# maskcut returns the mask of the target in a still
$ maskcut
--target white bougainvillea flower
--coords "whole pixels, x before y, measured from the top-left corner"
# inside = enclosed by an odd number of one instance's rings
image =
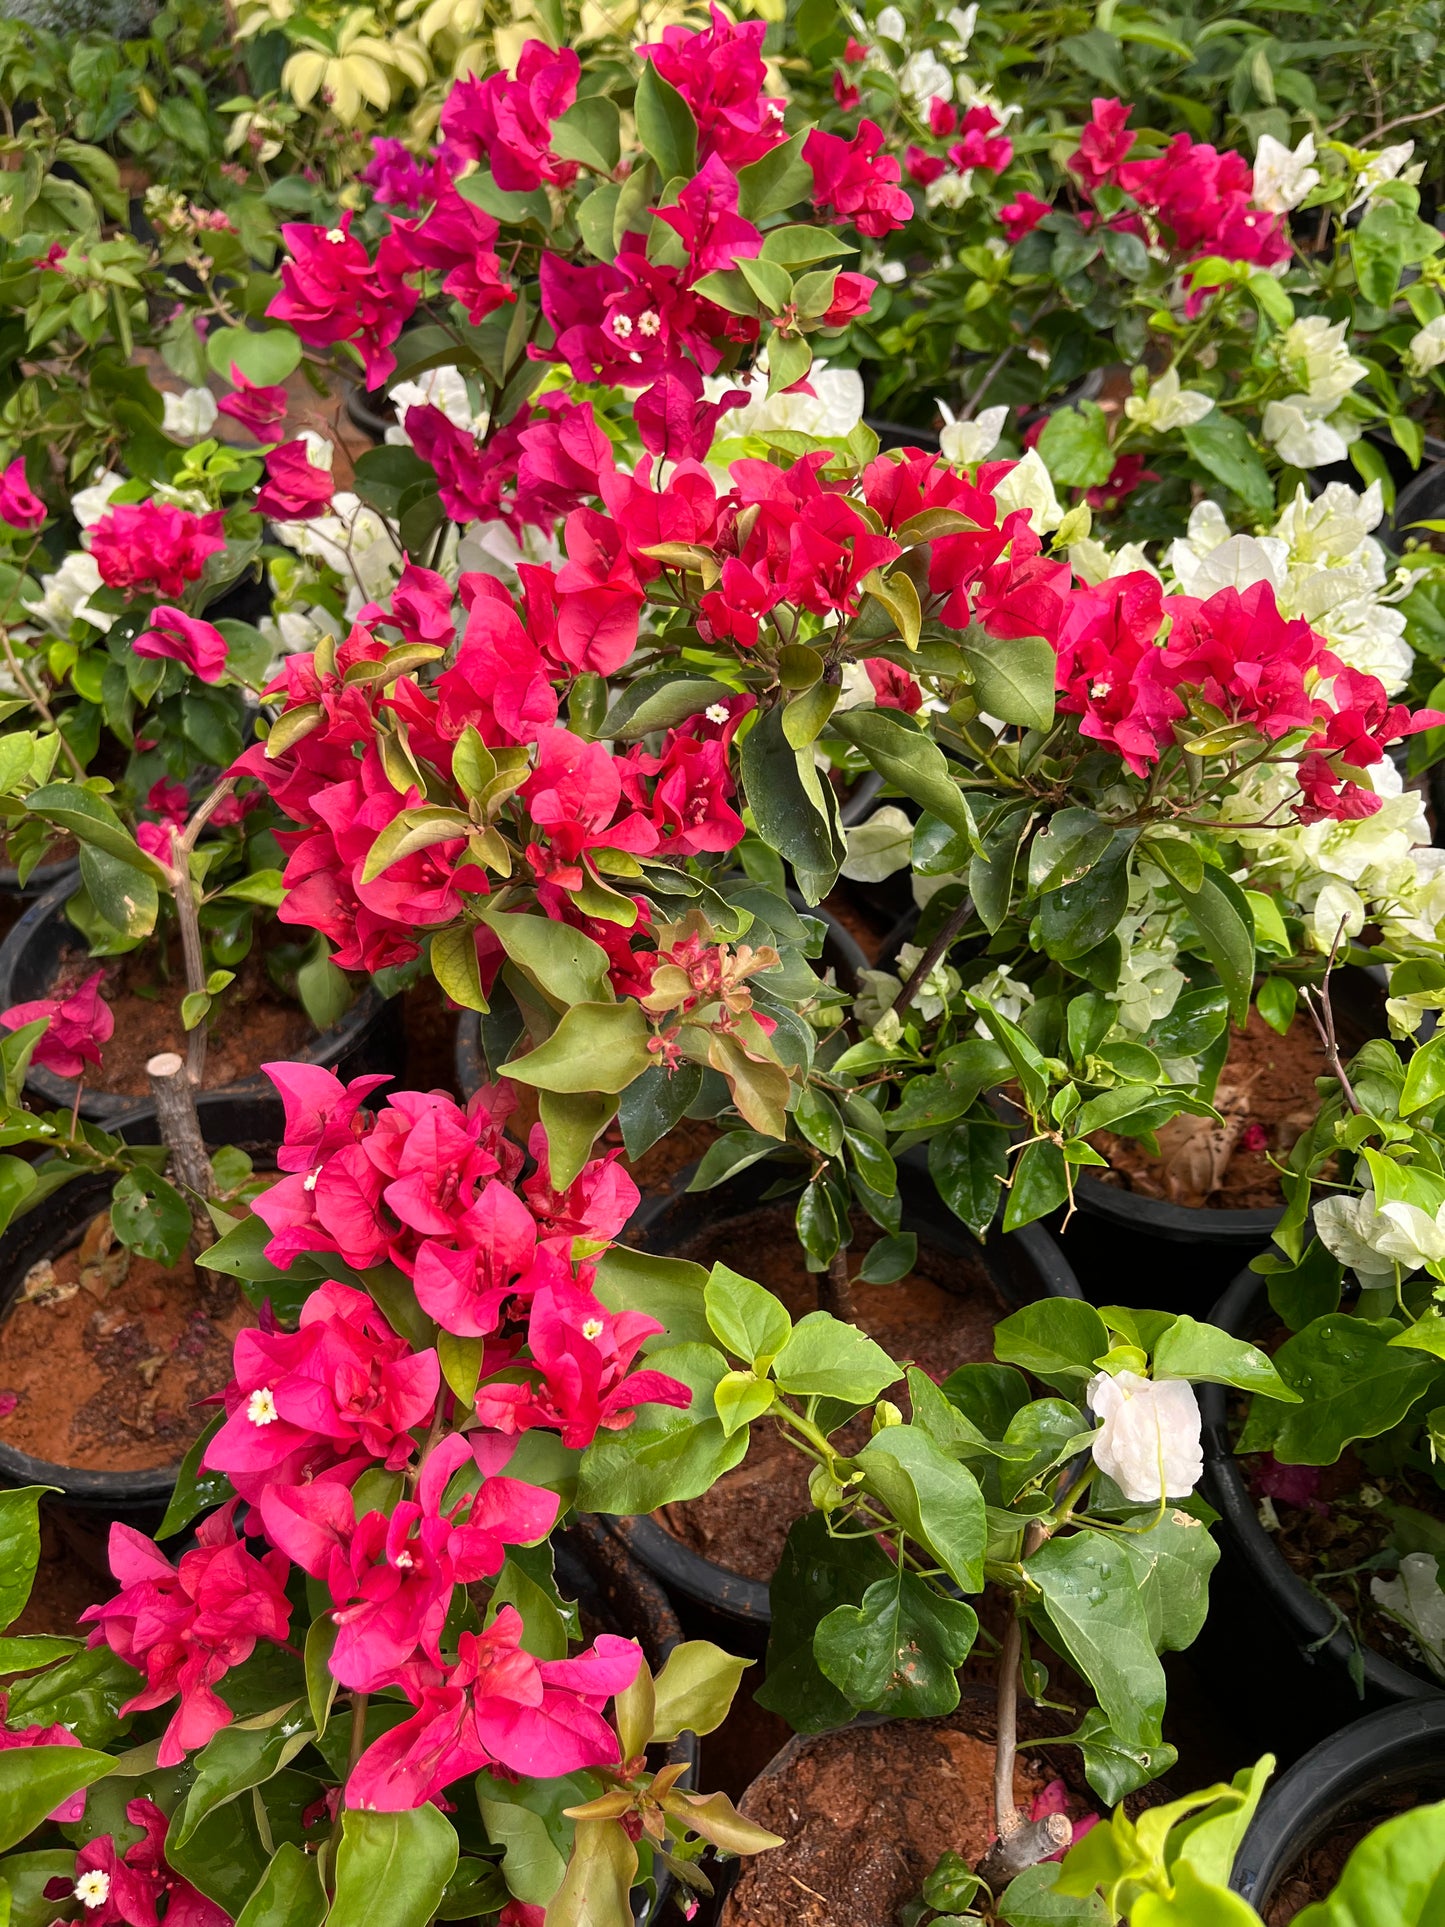
[[[193,443],[208,435],[217,420],[218,408],[215,396],[206,387],[191,387],[178,394],[168,392],[163,395],[163,427],[166,434],[178,441]]]
[[[1410,185],[1418,181],[1423,173],[1423,163],[1407,168],[1414,151],[1414,141],[1407,141],[1368,154],[1355,182],[1355,196],[1346,212],[1350,212],[1370,202],[1375,189],[1389,181],[1399,179]]]
[[[1404,359],[1410,373],[1421,376],[1445,361],[1445,316],[1439,316],[1425,324],[1412,338],[1406,350]]]
[[[1268,403],[1260,426],[1264,439],[1273,444],[1281,459],[1295,467],[1307,469],[1330,465],[1346,459],[1351,442],[1359,438],[1359,427],[1331,410],[1328,403],[1317,403],[1304,393]]]
[[[1357,1195],[1335,1194],[1316,1202],[1313,1211],[1314,1231],[1328,1252],[1356,1274],[1365,1288],[1393,1284],[1394,1265],[1383,1260],[1373,1240],[1376,1213],[1374,1191],[1364,1191]]]
[[[1178,370],[1172,367],[1151,384],[1145,395],[1132,395],[1123,403],[1126,416],[1140,426],[1161,432],[1192,425],[1202,420],[1214,408],[1214,398],[1205,392],[1181,388]]]
[[[1145,1503],[1189,1496],[1202,1475],[1201,1416],[1194,1390],[1185,1379],[1150,1380],[1128,1370],[1113,1374],[1101,1371],[1088,1383],[1088,1404],[1101,1423],[1092,1448],[1096,1464],[1132,1502]]]
[[[1314,165],[1316,150],[1313,133],[1307,133],[1293,150],[1266,133],[1258,141],[1253,171],[1252,204],[1275,214],[1287,213],[1297,207],[1320,181],[1320,173]]]
[[[1036,449],[1029,449],[993,490],[1000,518],[1015,509],[1029,509],[1033,528],[1041,534],[1051,532],[1063,522],[1064,511],[1058,500],[1048,469]]]
[[[1008,407],[1003,405],[985,409],[972,421],[959,421],[944,401],[934,398],[944,424],[940,436],[941,451],[946,461],[952,466],[971,466],[985,460],[996,447],[1007,419]]]

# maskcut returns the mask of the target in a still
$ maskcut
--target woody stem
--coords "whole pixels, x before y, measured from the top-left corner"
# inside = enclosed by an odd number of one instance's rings
[[[819,1308],[844,1322],[852,1322],[855,1314],[848,1265],[847,1247],[840,1245],[831,1262],[827,1271],[819,1276],[818,1291]]]
[[[351,1727],[347,1769],[347,1781],[351,1777],[365,1748],[366,1715],[369,1695],[363,1692],[353,1692],[351,1699]]]
[[[910,1006],[934,969],[950,948],[973,912],[971,897],[965,895],[926,949],[894,1000],[892,1010],[901,1017]]]

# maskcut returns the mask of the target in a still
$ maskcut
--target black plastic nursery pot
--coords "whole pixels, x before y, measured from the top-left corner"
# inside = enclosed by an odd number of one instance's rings
[[[1327,1888],[1337,1871],[1334,1863],[1379,1823],[1395,1814],[1445,1798],[1445,1698],[1385,1708],[1353,1722],[1305,1754],[1267,1790],[1237,1854],[1230,1886],[1260,1913],[1286,1919],[1326,1893],[1312,1891],[1316,1884]],[[1321,1847],[1329,1847],[1329,1868],[1311,1869],[1311,1857]]]
[[[1358,1649],[1332,1609],[1293,1571],[1262,1522],[1233,1450],[1228,1421],[1228,1394],[1222,1386],[1199,1387],[1205,1464],[1203,1491],[1220,1516],[1221,1561],[1212,1581],[1211,1611],[1200,1641],[1201,1663],[1233,1674],[1230,1692],[1244,1725],[1255,1723],[1258,1751],[1271,1750],[1288,1759],[1357,1715],[1363,1707],[1413,1706],[1441,1701],[1441,1687],[1422,1671],[1417,1673],[1365,1645]],[[1273,1322],[1266,1279],[1245,1268],[1210,1312],[1210,1322],[1235,1336],[1253,1340]]]
[[[1057,1243],[1040,1224],[1005,1235],[994,1232],[982,1247],[940,1201],[924,1166],[909,1159],[898,1166],[904,1229],[917,1232],[921,1251],[983,1265],[1000,1296],[1011,1308],[1045,1297],[1081,1297],[1079,1286]],[[772,1622],[768,1583],[739,1573],[699,1554],[651,1517],[636,1516],[609,1520],[609,1525],[675,1598],[687,1601],[710,1619],[739,1628],[757,1645]],[[669,1191],[645,1198],[623,1235],[626,1242],[660,1254],[679,1252],[758,1210],[777,1173],[765,1163],[750,1168],[721,1187],[697,1194],[686,1189],[696,1166],[679,1173]]]
[[[839,918],[824,906],[807,906],[801,897],[794,895],[791,899],[798,912],[825,922],[826,933],[819,964],[834,971],[834,982],[850,992],[856,989],[859,971],[869,966],[867,953]],[[489,1071],[483,1048],[479,1015],[471,1011],[463,1011],[458,1019],[455,1046],[455,1076],[464,1098],[469,1098],[496,1073]],[[4,949],[0,945],[0,971],[3,967]]]
[[[65,952],[83,942],[66,919],[64,906],[78,885],[74,869],[26,909],[0,946],[0,1010],[48,996]],[[344,1078],[371,1072],[400,1073],[405,1060],[399,1000],[387,1000],[368,984],[338,1024],[314,1036],[293,1055],[295,1061],[325,1066]],[[81,1094],[80,1116],[112,1129],[148,1102],[143,1095],[99,1092],[87,1086]],[[33,1065],[27,1076],[27,1090],[47,1109],[71,1108],[75,1100],[75,1082]],[[270,1085],[260,1072],[207,1092],[206,1097],[254,1098],[269,1093]]]
[[[0,898],[19,904],[28,904],[43,896],[62,883],[72,884],[78,873],[78,859],[70,857],[37,866],[21,885],[18,869],[13,866],[0,866]]]
[[[1431,543],[1431,531],[1412,527],[1418,522],[1445,519],[1445,445],[1430,439],[1434,452],[1428,449],[1421,470],[1398,491],[1393,512],[1381,527],[1380,535],[1388,547],[1398,553],[1403,551],[1408,541]]]

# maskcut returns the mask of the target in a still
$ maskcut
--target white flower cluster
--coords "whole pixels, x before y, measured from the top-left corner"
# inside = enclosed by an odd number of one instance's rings
[[[455,427],[479,436],[485,433],[489,422],[489,411],[470,396],[465,377],[456,366],[444,365],[424,372],[414,381],[395,383],[389,391],[398,419],[386,429],[385,439],[388,444],[410,446],[410,438],[404,426],[406,413],[413,406],[432,405],[439,409]]]
[[[1348,352],[1346,320],[1331,324],[1324,316],[1308,316],[1293,322],[1280,338],[1280,362],[1298,386],[1295,392],[1267,404],[1261,430],[1283,461],[1300,468],[1311,468],[1344,460],[1363,429],[1340,404],[1369,371]]]
[[[973,420],[958,420],[947,403],[935,397],[935,404],[943,420],[940,438],[941,451],[945,460],[954,467],[970,467],[987,459],[995,450],[1002,434],[1009,412],[1007,406],[1001,405],[984,409]]]
[[[1282,214],[1295,209],[1320,182],[1320,171],[1315,167],[1316,147],[1313,133],[1307,133],[1292,151],[1267,133],[1258,140],[1253,171],[1252,204],[1273,213]]]
[[[1372,1189],[1357,1193],[1339,1193],[1324,1198],[1314,1206],[1314,1230],[1328,1251],[1356,1274],[1363,1288],[1394,1287],[1398,1269],[1403,1277],[1445,1257],[1445,1204],[1433,1216],[1421,1207],[1395,1198],[1379,1205]]]
[[[1406,619],[1391,603],[1408,585],[1390,578],[1385,550],[1371,533],[1383,518],[1383,499],[1377,483],[1360,494],[1343,483],[1332,483],[1311,501],[1302,486],[1266,536],[1233,534],[1221,508],[1210,500],[1199,502],[1191,512],[1187,536],[1173,541],[1166,554],[1166,571],[1183,593],[1204,598],[1225,587],[1244,588],[1262,580],[1271,583],[1283,614],[1308,620],[1349,667],[1377,676],[1392,695],[1408,682],[1414,655],[1405,639]]]
[[[1445,1680],[1445,1591],[1442,1591],[1437,1556],[1431,1553],[1415,1552],[1401,1558],[1397,1577],[1388,1581],[1376,1575],[1371,1582],[1371,1595],[1374,1602],[1409,1631],[1432,1670]]]
[[[719,417],[714,438],[720,440],[773,431],[787,431],[822,438],[847,436],[862,418],[864,399],[863,379],[856,369],[832,369],[822,358],[813,363],[807,378],[812,395],[785,391],[767,396],[768,372],[765,358],[744,377],[704,376],[704,394],[712,402],[728,392],[746,389],[749,401]]]
[[[1097,1467],[1117,1484],[1126,1499],[1138,1504],[1190,1496],[1203,1473],[1200,1409],[1192,1385],[1181,1379],[1150,1380],[1126,1369],[1115,1374],[1101,1371],[1089,1382],[1086,1400],[1101,1424],[1092,1446]]]
[[[1214,406],[1214,398],[1206,392],[1182,388],[1177,370],[1172,366],[1148,387],[1144,395],[1131,395],[1124,403],[1124,412],[1130,422],[1158,433],[1193,425],[1210,413]]]

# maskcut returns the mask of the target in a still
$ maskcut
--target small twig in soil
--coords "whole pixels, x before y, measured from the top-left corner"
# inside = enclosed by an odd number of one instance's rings
[[[972,912],[972,900],[966,894],[926,949],[893,1001],[892,1010],[901,1017],[924,986],[928,977],[955,941]]]

